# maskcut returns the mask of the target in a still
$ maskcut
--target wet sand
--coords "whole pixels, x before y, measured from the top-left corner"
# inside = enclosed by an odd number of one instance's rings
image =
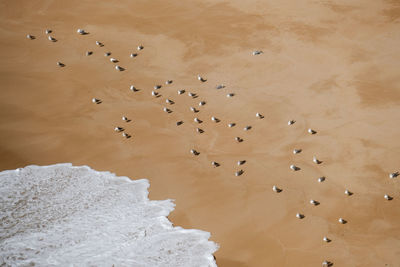
[[[229,1],[157,1],[0,1],[0,54],[2,61],[0,68],[1,93],[0,102],[0,170],[13,169],[31,164],[44,165],[67,162],[113,172],[120,176],[150,179],[150,199],[175,198],[176,208],[169,218],[176,225],[208,231],[221,248],[215,254],[218,266],[319,266],[326,259],[338,266],[399,266],[400,238],[399,179],[389,179],[389,173],[400,170],[399,113],[400,89],[400,3],[396,1]],[[125,71],[117,72],[104,52],[111,52]],[[133,138],[126,139],[112,129],[122,126]],[[162,85],[158,99],[150,95],[155,84]],[[45,29],[52,29],[57,42],[47,41]],[[179,89],[199,94],[197,98],[176,94]],[[314,155],[324,162],[318,166],[311,161]],[[302,169],[294,173],[289,169],[291,163]],[[76,33],[79,27],[90,33],[83,36]],[[90,102],[95,97],[103,100],[99,106]],[[284,190],[278,194],[272,191],[273,184]],[[319,201],[320,206],[309,205],[310,198]],[[197,80],[197,73],[208,79],[203,83]],[[332,238],[332,243],[322,242],[323,235]],[[233,174],[241,168],[245,171],[239,178]],[[306,216],[301,221],[295,217],[297,211]],[[195,114],[188,110],[191,105],[201,111]],[[130,84],[141,90],[135,93],[129,90]],[[220,118],[220,123],[211,122],[211,115]],[[195,116],[204,121],[199,125],[192,121]],[[315,129],[318,134],[308,135],[307,128]],[[241,144],[233,140],[237,135],[245,140]],[[192,156],[189,149],[196,149],[201,155]],[[393,201],[384,200],[384,193],[393,196]],[[296,147],[303,150],[299,155],[291,153]],[[253,56],[253,50],[262,50],[264,54]],[[337,223],[340,217],[347,219],[348,224]],[[172,114],[163,113],[163,107],[171,108]],[[221,163],[220,167],[213,168],[210,161]],[[173,100],[176,104],[166,105],[165,98]],[[198,126],[206,131],[200,135],[195,130]],[[247,160],[243,166],[237,166],[237,160]],[[344,194],[346,188],[354,193],[351,197]],[[57,60],[66,64],[63,68],[56,66]],[[225,88],[216,91],[217,84],[225,84]],[[322,184],[316,180],[321,176],[327,177]],[[132,120],[128,123],[121,120],[122,115]],[[27,34],[35,35],[35,40],[26,39]],[[96,46],[95,41],[104,42],[104,47]],[[137,45],[144,45],[144,50],[136,51]],[[248,131],[242,131],[247,124],[253,127]],[[130,53],[139,53],[136,58],[129,58]],[[255,118],[258,111],[265,119]],[[237,123],[235,127],[226,127],[231,122]],[[287,120],[297,120],[288,127]],[[93,55],[86,56],[85,51],[93,51]],[[225,96],[229,93],[235,93],[231,99]],[[197,106],[203,99],[207,105]],[[184,125],[175,126],[180,119]],[[172,84],[164,85],[171,78]]]

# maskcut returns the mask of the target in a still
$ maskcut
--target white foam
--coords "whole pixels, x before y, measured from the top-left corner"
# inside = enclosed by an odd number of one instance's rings
[[[174,208],[174,204],[171,200],[151,201],[147,198],[149,183],[146,179],[132,180],[126,177],[118,177],[108,172],[97,172],[86,166],[74,167],[70,164],[58,164],[49,166],[29,166],[22,169],[0,172],[0,265],[25,266],[52,266],[56,265],[71,266],[217,266],[212,254],[219,248],[214,242],[209,241],[210,233],[198,230],[187,230],[180,227],[174,227],[166,217]]]

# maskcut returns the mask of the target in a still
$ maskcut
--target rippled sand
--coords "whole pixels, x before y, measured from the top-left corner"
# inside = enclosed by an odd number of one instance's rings
[[[144,177],[150,180],[150,199],[175,198],[177,207],[168,218],[176,225],[208,231],[220,247],[216,254],[218,266],[320,266],[325,259],[339,266],[399,266],[400,240],[399,178],[389,179],[389,173],[399,171],[400,68],[399,34],[400,4],[396,1],[166,1],[0,1],[0,54],[2,61],[0,68],[0,169],[13,169],[31,164],[46,165],[61,162],[70,162],[130,177]],[[126,70],[118,73],[104,53],[109,51]],[[117,125],[133,136],[127,140],[113,131]],[[163,112],[166,97],[174,101],[170,114]],[[150,95],[155,84],[163,85],[158,99]],[[45,29],[52,29],[57,42],[47,41]],[[197,93],[197,98],[176,94],[179,89]],[[202,120],[202,135],[196,132],[195,116]],[[82,37],[75,32],[80,27],[90,33]],[[311,161],[314,155],[324,162],[318,166]],[[289,169],[291,163],[302,169],[294,173]],[[98,105],[91,103],[93,96],[104,101]],[[284,190],[278,194],[272,191],[273,184]],[[311,198],[320,201],[320,206],[309,205]],[[194,115],[189,109],[191,105],[201,110]],[[203,83],[197,80],[197,73],[208,79]],[[128,89],[131,84],[141,90],[134,93]],[[211,122],[211,115],[220,118],[220,123]],[[308,135],[307,128],[315,129],[318,134]],[[340,216],[349,222],[344,225],[337,222]],[[323,243],[323,236],[329,236],[333,242]],[[201,153],[196,157],[190,154],[190,148]],[[262,50],[264,54],[253,56],[253,50]],[[218,169],[211,166],[211,160],[220,163]],[[295,217],[298,212],[306,216],[301,221]],[[128,123],[121,121],[123,115],[133,120]],[[301,148],[303,152],[294,155],[291,150]],[[385,193],[394,197],[391,201],[384,200]],[[236,177],[234,172],[244,169],[243,175]],[[321,176],[327,177],[323,184],[316,181]],[[351,197],[344,194],[346,188],[354,193]],[[36,40],[27,40],[26,34],[34,35]],[[56,66],[57,60],[66,64],[63,68]],[[226,88],[215,90],[217,84],[224,84]],[[243,166],[237,166],[238,160],[247,160]],[[244,139],[240,144],[233,139],[238,136]],[[104,47],[96,46],[95,41],[103,41]],[[297,121],[291,127],[286,123],[292,119]],[[144,45],[144,50],[136,51],[137,45]],[[242,131],[247,124],[253,127],[248,131]],[[129,58],[130,53],[139,53],[136,58]],[[258,111],[265,119],[255,118]],[[172,84],[163,84],[168,79],[174,80]],[[85,56],[86,51],[93,51],[93,55]],[[208,104],[199,107],[202,99]],[[226,126],[235,121],[235,128]],[[175,126],[180,119],[184,124]]]

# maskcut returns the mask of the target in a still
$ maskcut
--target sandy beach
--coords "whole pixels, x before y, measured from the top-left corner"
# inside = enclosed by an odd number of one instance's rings
[[[326,260],[337,266],[400,266],[400,177],[390,179],[389,174],[400,171],[400,1],[279,1],[275,0],[225,1],[213,0],[197,1],[65,1],[30,1],[0,1],[0,82],[0,170],[13,169],[31,164],[44,165],[66,162],[137,179],[146,177],[150,182],[150,199],[175,199],[176,208],[168,218],[177,226],[200,229],[211,233],[211,240],[220,245],[215,255],[219,266],[319,266]],[[126,138],[113,130],[120,126],[132,138]],[[274,185],[283,190],[279,194],[271,189]],[[101,104],[92,104],[92,98],[101,99]],[[291,171],[290,164],[298,166],[301,170]],[[85,29],[86,35],[77,34],[77,29]],[[199,152],[197,156],[190,154],[191,148]],[[320,160],[320,165],[313,162],[314,155]],[[297,212],[305,215],[303,219],[296,218]],[[317,200],[320,205],[311,205],[310,200]],[[194,114],[189,107],[194,107],[200,111]],[[338,223],[339,218],[345,219],[347,224]],[[124,71],[115,70],[116,65],[123,67]],[[207,81],[198,81],[198,73]],[[195,116],[204,122],[194,123]],[[308,128],[315,130],[315,134],[307,133]],[[242,138],[243,142],[234,141],[236,136]],[[26,38],[27,33],[34,36],[33,40]],[[219,163],[219,167],[213,167],[211,161]],[[50,34],[57,42],[48,41]],[[125,115],[131,122],[120,120]],[[389,201],[384,198],[385,194],[393,198]],[[332,242],[323,242],[324,235]],[[247,161],[238,167],[237,161]],[[155,90],[160,97],[151,96]],[[109,62],[112,56],[118,63]],[[132,84],[138,91],[129,90]],[[214,115],[220,122],[211,121]],[[354,194],[346,196],[346,189]],[[242,169],[243,175],[234,176]],[[295,155],[293,149],[302,149]],[[56,66],[61,61],[65,67]],[[163,112],[165,106],[171,113]],[[195,132],[200,127],[204,133]],[[264,53],[252,55],[258,50]]]

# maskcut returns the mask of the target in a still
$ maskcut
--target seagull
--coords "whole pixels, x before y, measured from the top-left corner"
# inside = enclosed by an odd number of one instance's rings
[[[204,82],[208,81],[207,80],[200,76],[200,73],[197,77],[199,81]]]
[[[346,189],[344,193],[349,196],[351,196],[353,193],[350,191]]]
[[[294,149],[293,152],[293,154],[298,154],[302,152],[302,149]]]
[[[331,242],[331,238],[330,240],[328,237],[324,236],[323,239],[323,241],[328,243]]]
[[[240,171],[235,172],[235,176],[240,176],[245,172],[242,170],[238,170]]]
[[[319,160],[318,160],[315,155],[314,157],[313,155],[313,162],[317,164],[321,164],[323,162]]]
[[[212,166],[217,167],[221,166],[220,165],[220,164],[214,161],[211,162]]]
[[[99,104],[101,103],[101,100],[96,98],[92,98],[92,103]]]
[[[300,168],[294,165],[290,165],[290,169],[294,170],[292,171],[296,171],[300,170]]]
[[[303,214],[299,213],[297,213],[296,216],[298,219],[303,219],[305,216]]]
[[[283,190],[274,185],[272,188],[274,192],[275,192],[279,193]]]
[[[288,125],[292,125],[297,121],[293,120],[289,120],[288,123]]]
[[[78,29],[77,32],[78,33],[82,35],[84,35],[88,33],[86,31],[82,29]]]
[[[385,193],[384,198],[387,200],[391,200],[394,198],[390,196],[386,194]]]
[[[257,51],[253,51],[252,54],[255,55],[259,55],[263,54],[263,51],[259,50],[255,50]]]
[[[140,90],[138,89],[133,85],[131,85],[130,88],[131,91],[136,92]]]
[[[308,133],[309,133],[313,135],[317,133],[316,131],[310,128],[308,129]]]

